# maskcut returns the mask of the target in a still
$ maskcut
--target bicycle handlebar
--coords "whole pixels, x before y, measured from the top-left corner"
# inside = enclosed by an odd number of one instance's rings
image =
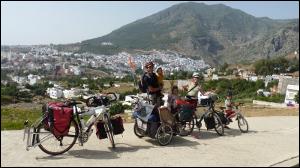
[[[111,102],[118,100],[117,99],[117,97],[115,93],[113,92],[108,92],[110,93],[106,93],[106,95],[113,95],[114,97],[115,98],[109,101]]]
[[[82,104],[82,102],[78,102],[78,101],[71,99],[73,100],[68,100],[64,102],[64,103],[66,107],[73,106],[77,104]]]

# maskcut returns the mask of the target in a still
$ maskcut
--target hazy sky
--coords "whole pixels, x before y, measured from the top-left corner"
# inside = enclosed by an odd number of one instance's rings
[[[107,1],[75,2],[21,2],[5,2],[1,1],[1,45],[16,45],[45,44],[53,43],[56,44],[61,44],[79,42],[83,40],[99,37],[105,35],[122,26],[155,13],[171,6],[185,1],[124,1],[115,1],[111,2]],[[299,1],[276,1],[272,2],[268,1],[212,1],[196,1],[208,4],[215,4],[222,3],[233,8],[239,9],[247,13],[257,17],[268,17],[274,19],[285,19],[298,18],[299,14]]]

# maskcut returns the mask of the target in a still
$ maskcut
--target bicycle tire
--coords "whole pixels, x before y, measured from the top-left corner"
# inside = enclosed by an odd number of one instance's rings
[[[193,131],[195,124],[194,119],[190,120],[192,121],[185,121],[180,123],[184,123],[181,128],[183,128],[181,129],[187,133],[182,134],[184,133],[179,133],[180,136],[186,136],[190,135]],[[187,129],[184,128],[189,128]]]
[[[38,143],[39,142],[44,138],[41,138],[42,133],[43,133],[45,131],[46,134],[48,131],[50,137],[49,139],[52,137],[54,143],[59,143],[59,146],[64,145],[62,141],[65,140],[64,143],[69,142],[63,138],[70,137],[70,143],[64,146],[67,148],[61,150],[55,151],[51,149],[51,145],[49,146],[45,143],[50,140],[47,140],[46,140],[37,146],[42,150],[42,151],[50,155],[57,155],[62,154],[66,152],[72,148],[76,142],[77,139],[79,134],[79,129],[78,124],[74,121],[76,120],[72,119],[70,124],[70,128],[68,134],[68,135],[57,138],[49,131],[45,130],[44,127],[44,122],[42,122],[38,125],[36,133],[37,133],[36,139]],[[59,139],[60,139],[62,140],[60,141]],[[40,131],[44,131],[42,132]]]
[[[213,116],[215,120],[216,118],[215,122],[216,122],[216,119],[218,123],[215,123],[215,124],[215,128],[214,128],[218,135],[223,136],[224,134],[224,127],[220,118],[218,115],[219,114],[213,113]],[[219,132],[218,128],[221,127],[221,129]]]
[[[141,138],[145,136],[143,134],[139,132],[139,129],[136,121],[135,120],[134,127],[134,134],[139,138]]]
[[[168,145],[171,141],[173,137],[173,131],[172,127],[167,124],[162,124],[158,129],[156,134],[156,138],[159,144],[162,146]]]
[[[104,121],[106,121],[104,126],[106,127],[105,129],[109,140],[110,140],[112,147],[113,148],[115,148],[114,136],[113,132],[113,128],[110,120],[108,116],[109,115],[104,115]]]
[[[238,126],[241,132],[243,133],[247,133],[249,128],[247,120],[245,119],[243,115],[239,114],[237,115],[238,125]],[[242,129],[241,126],[241,121],[243,121],[246,126],[246,129]]]

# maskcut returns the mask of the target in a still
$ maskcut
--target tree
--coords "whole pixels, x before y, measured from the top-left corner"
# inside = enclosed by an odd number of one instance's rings
[[[298,92],[295,96],[294,100],[299,104],[299,90]]]
[[[220,72],[225,72],[228,67],[229,66],[227,62],[225,62],[220,68]]]

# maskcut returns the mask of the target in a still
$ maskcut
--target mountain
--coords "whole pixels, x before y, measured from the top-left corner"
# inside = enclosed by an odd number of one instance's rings
[[[202,58],[207,62],[211,64],[221,64],[225,62],[230,63],[253,61],[257,59],[284,56],[299,49],[299,19],[283,20],[275,20],[264,17],[260,18],[255,17],[244,12],[221,4],[213,5],[207,5],[203,3],[188,2],[176,5],[152,15],[126,25],[104,36],[83,41],[77,44],[80,52],[90,51],[98,53],[112,53],[124,50],[142,49],[146,50],[153,49],[168,49],[177,51],[183,53],[187,56]],[[114,45],[102,45],[104,42],[109,42]]]

